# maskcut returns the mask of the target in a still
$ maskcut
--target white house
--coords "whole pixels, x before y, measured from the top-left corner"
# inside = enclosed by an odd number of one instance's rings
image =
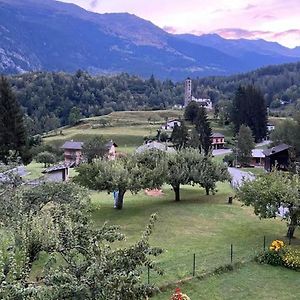
[[[166,131],[171,130],[169,131],[173,130],[176,125],[180,127],[181,125],[181,121],[176,119],[172,119],[174,120],[171,120],[167,122],[163,125],[161,127],[162,130],[168,130]]]
[[[275,125],[269,123],[268,122],[267,127],[268,132],[272,132],[271,131],[275,130]]]

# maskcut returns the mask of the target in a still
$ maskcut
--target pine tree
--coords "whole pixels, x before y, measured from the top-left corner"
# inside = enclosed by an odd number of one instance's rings
[[[12,91],[6,78],[1,75],[0,82],[0,162],[8,163],[9,159],[15,159],[19,156],[21,157],[24,163],[30,162],[30,156],[29,149],[27,145],[27,136],[23,119],[23,114],[21,109]]]
[[[208,118],[207,113],[205,108],[201,106],[198,111],[197,117],[195,122],[196,126],[195,127],[199,135],[200,141],[200,146],[202,150],[203,150],[205,155],[208,155],[211,148],[211,138],[212,132]]]
[[[251,153],[255,146],[254,140],[251,129],[247,126],[243,125],[241,125],[238,136],[237,143],[236,152],[237,158],[240,164],[242,165],[246,165],[250,163],[251,159]]]
[[[260,141],[266,137],[267,131],[267,110],[264,99],[260,91],[253,86],[249,86],[245,87],[240,86],[236,92],[233,102],[232,110],[231,115],[231,120],[234,126],[235,133],[238,133],[242,123],[250,127],[253,133],[256,142]]]
[[[171,140],[172,142],[175,146],[175,148],[180,149],[185,148],[188,142],[188,130],[186,126],[185,125],[184,121],[181,121],[181,122],[180,126],[176,124],[175,125],[172,132],[171,136]]]

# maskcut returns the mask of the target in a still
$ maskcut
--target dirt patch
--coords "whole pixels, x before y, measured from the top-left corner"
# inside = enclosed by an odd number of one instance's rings
[[[156,197],[163,196],[164,194],[162,190],[160,189],[146,189],[145,192],[145,194],[152,197]]]

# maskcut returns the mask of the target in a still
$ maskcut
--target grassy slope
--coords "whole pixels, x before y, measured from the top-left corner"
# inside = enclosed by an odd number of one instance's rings
[[[138,240],[149,216],[157,211],[159,219],[151,239],[151,245],[164,248],[166,252],[156,260],[165,271],[164,276],[160,277],[151,272],[151,282],[161,284],[191,275],[193,253],[196,253],[197,263],[197,274],[211,270],[216,267],[230,262],[230,243],[234,244],[234,261],[247,261],[263,248],[263,236],[266,235],[268,243],[276,238],[282,238],[286,231],[286,224],[278,220],[259,220],[253,213],[252,209],[243,207],[237,201],[231,206],[225,203],[232,189],[226,184],[219,184],[219,192],[213,196],[205,196],[202,189],[185,186],[182,190],[182,201],[178,203],[173,202],[173,193],[168,186],[164,187],[165,196],[157,198],[151,198],[142,192],[137,195],[126,194],[124,211],[117,211],[112,208],[113,204],[112,196],[105,193],[96,193],[92,195],[93,210],[92,215],[97,227],[107,221],[111,224],[117,224],[121,226],[122,230],[129,238],[119,246],[126,245]]]
[[[246,300],[259,299],[263,300],[276,299],[288,300],[295,299],[299,299],[300,289],[300,274],[294,271],[276,267],[252,263],[232,272],[214,276],[201,281],[196,279],[193,280],[180,286],[183,292],[188,294],[192,300],[203,299],[218,300],[231,300],[242,299]],[[153,300],[162,300],[169,299],[174,289],[171,289],[154,297]]]

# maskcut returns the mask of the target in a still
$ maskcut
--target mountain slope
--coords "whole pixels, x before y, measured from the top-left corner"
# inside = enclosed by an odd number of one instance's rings
[[[298,57],[286,55],[285,53],[267,54],[251,51],[241,51],[239,47],[234,51],[230,48],[227,52],[219,45],[212,45],[208,43],[200,43],[198,37],[189,39],[167,33],[150,22],[126,13],[120,14],[98,14],[87,11],[75,5],[49,0],[0,0],[0,73],[17,73],[41,70],[74,72],[79,69],[83,69],[95,74],[109,74],[125,72],[147,77],[152,74],[161,78],[182,79],[187,76],[226,75],[249,70],[263,65],[297,61]]]

